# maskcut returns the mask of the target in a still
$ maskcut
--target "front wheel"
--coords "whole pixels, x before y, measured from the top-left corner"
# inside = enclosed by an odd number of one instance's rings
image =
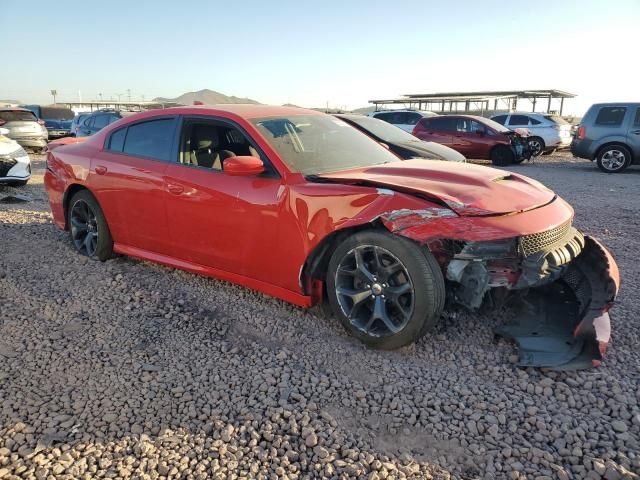
[[[504,145],[497,145],[491,152],[490,157],[493,165],[498,166],[507,166],[513,163],[515,158],[514,151],[513,153],[512,149]]]
[[[333,312],[350,333],[369,346],[382,349],[394,349],[415,341],[427,332],[439,318],[444,305],[445,295],[444,279],[440,268],[432,254],[407,239],[384,232],[366,231],[354,234],[337,247],[330,260],[326,279],[328,299]]]
[[[612,145],[602,149],[597,156],[597,164],[600,170],[606,173],[619,173],[626,169],[631,162],[631,155],[628,149],[621,145]]]
[[[85,190],[81,190],[74,195],[69,203],[68,218],[68,223],[72,242],[77,251],[83,255],[105,261],[111,257],[113,253],[113,241],[104,215],[97,201],[89,191]]]

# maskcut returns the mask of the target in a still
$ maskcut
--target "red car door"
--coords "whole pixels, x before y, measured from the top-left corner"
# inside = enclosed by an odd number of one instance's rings
[[[467,118],[458,118],[453,138],[454,143],[453,148],[468,158],[489,158],[491,148],[495,145],[495,137],[491,136],[487,127],[475,120]]]
[[[165,206],[166,192],[164,176],[170,158],[177,154],[174,148],[176,117],[149,120],[132,124],[112,132],[106,140],[105,148],[97,153],[92,160],[89,183],[104,211],[115,242],[156,253],[165,254],[169,253],[169,236]]]
[[[425,141],[431,141],[453,148],[453,137],[452,135],[455,128],[455,121],[447,117],[443,116],[439,117],[424,118],[419,121],[413,133],[418,138]]]
[[[260,280],[275,282],[277,266],[277,252],[282,250],[278,241],[279,211],[284,191],[280,177],[268,167],[265,173],[249,177],[228,175],[222,169],[223,161],[217,152],[243,154],[256,153],[247,151],[247,144],[224,145],[236,151],[223,149],[215,142],[194,138],[192,133],[203,126],[212,126],[228,132],[229,124],[221,120],[185,119],[181,137],[182,153],[179,161],[169,165],[165,175],[168,193],[167,206],[169,233],[172,245],[172,256],[183,260]],[[190,150],[197,153],[198,142],[205,146],[204,157],[198,159],[195,164],[189,161]],[[235,129],[236,141],[240,131]]]

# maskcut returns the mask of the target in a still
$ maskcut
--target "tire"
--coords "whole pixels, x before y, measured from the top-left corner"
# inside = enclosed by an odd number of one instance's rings
[[[353,234],[342,242],[333,253],[329,262],[326,280],[328,300],[334,315],[338,317],[347,331],[370,347],[388,350],[397,348],[416,341],[435,325],[442,311],[445,299],[445,286],[442,272],[435,258],[428,252],[409,240],[386,232],[364,231]]]
[[[21,187],[27,185],[28,181],[29,180],[16,180],[8,182],[9,187],[10,186],[17,187]]]
[[[87,190],[82,190],[73,195],[70,201],[67,216],[71,240],[73,245],[80,254],[93,258],[97,258],[101,261],[105,261],[112,257],[113,253],[113,242],[106,219],[95,197]]]
[[[513,151],[509,147],[502,145],[498,145],[491,150],[490,157],[493,165],[498,166],[506,166],[510,165],[514,162],[515,156]]]
[[[606,173],[619,173],[625,170],[630,165],[632,157],[628,148],[622,145],[613,144],[615,145],[609,145],[603,148],[598,152],[597,159],[597,165],[600,170]]]
[[[543,139],[539,137],[531,137],[528,141],[529,146],[532,152],[532,156],[535,157],[542,155],[546,147],[545,143]]]

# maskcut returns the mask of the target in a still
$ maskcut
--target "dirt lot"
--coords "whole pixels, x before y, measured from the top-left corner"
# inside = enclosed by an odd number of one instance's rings
[[[338,322],[230,284],[126,258],[100,263],[75,254],[66,234],[53,227],[42,182],[43,157],[34,157],[35,175],[29,186],[18,191],[34,197],[29,203],[0,206],[0,478],[317,478],[503,478],[520,479],[635,478],[640,469],[640,272],[640,194],[640,168],[620,175],[600,174],[593,164],[558,155],[513,168],[554,188],[576,208],[576,225],[610,245],[621,267],[623,287],[613,313],[613,338],[609,355],[601,368],[591,371],[561,373],[513,367],[514,346],[493,338],[492,330],[509,312],[484,316],[464,314],[443,318],[437,330],[414,346],[395,352],[369,351],[346,335]],[[0,186],[0,195],[19,190]]]

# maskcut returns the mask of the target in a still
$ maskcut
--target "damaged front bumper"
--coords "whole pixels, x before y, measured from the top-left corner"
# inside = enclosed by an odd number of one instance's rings
[[[519,365],[565,369],[587,368],[599,365],[607,348],[610,335],[610,321],[608,311],[616,296],[620,281],[618,268],[612,256],[602,244],[592,237],[584,236],[569,224],[541,234],[496,242],[470,242],[463,246],[448,264],[446,274],[448,280],[455,282],[453,289],[454,301],[473,310],[487,303],[500,304],[510,291],[517,293],[509,297],[516,302],[517,315],[512,321],[496,330],[496,334],[516,342],[519,348]]]
[[[513,321],[496,329],[496,334],[515,341],[519,348],[519,366],[547,367],[557,369],[579,369],[599,366],[608,347],[611,331],[609,310],[618,292],[620,280],[617,264],[606,248],[596,239],[586,236],[584,249],[578,257],[570,263],[558,280],[544,286],[530,289],[527,295],[518,298],[518,313]]]

